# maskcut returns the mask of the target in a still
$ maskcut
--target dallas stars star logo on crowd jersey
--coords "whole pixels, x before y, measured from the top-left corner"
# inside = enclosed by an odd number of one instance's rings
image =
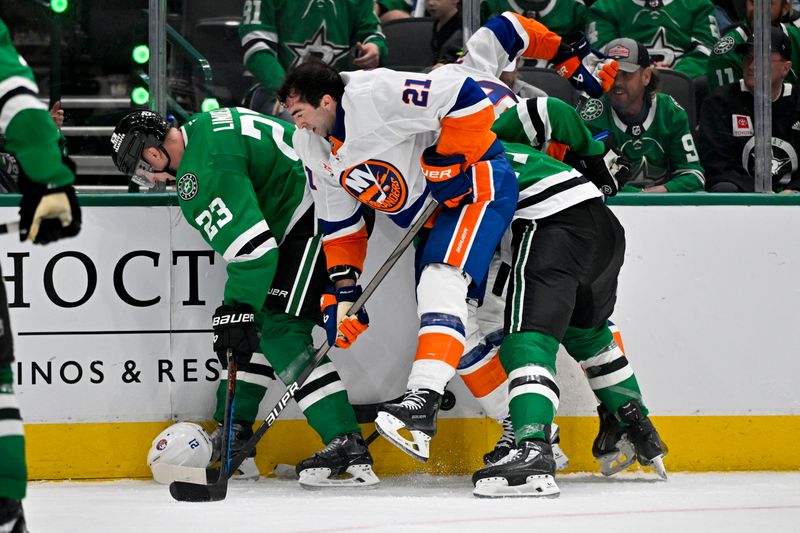
[[[683,50],[671,45],[668,41],[666,35],[666,29],[661,26],[651,42],[645,44],[651,57],[654,62],[658,61],[663,63],[667,66],[673,66],[677,60],[681,58],[684,54]]]
[[[335,64],[339,60],[347,55],[349,51],[349,46],[337,45],[327,40],[326,35],[327,29],[324,21],[310,39],[302,43],[295,43],[287,42],[286,45],[292,52],[295,56],[292,62],[293,67],[305,61],[310,57],[314,57],[329,65]]]

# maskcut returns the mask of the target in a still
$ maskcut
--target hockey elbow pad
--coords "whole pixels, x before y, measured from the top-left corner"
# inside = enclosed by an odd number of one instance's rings
[[[432,195],[437,202],[451,208],[456,207],[472,193],[472,181],[470,177],[463,169],[467,158],[462,154],[446,156],[439,154],[435,145],[425,149],[420,160],[421,167]]]
[[[607,58],[600,52],[591,48],[583,33],[574,33],[563,37],[561,45],[557,53],[551,60],[559,74],[570,81],[576,89],[586,92],[589,96],[597,98],[610,89],[614,82],[618,69],[618,64],[615,60]]]

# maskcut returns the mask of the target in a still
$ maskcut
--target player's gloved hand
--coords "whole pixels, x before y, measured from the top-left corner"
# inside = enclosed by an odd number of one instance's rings
[[[19,186],[22,197],[19,207],[20,221],[20,241],[30,240],[35,244],[45,244],[56,241],[62,238],[75,236],[80,232],[82,219],[80,207],[77,200],[74,188],[70,185],[50,188],[46,185],[33,182],[23,172],[19,172]]]
[[[213,335],[213,348],[223,368],[227,368],[228,360],[227,352],[230,350],[240,370],[245,368],[251,359],[253,352],[259,348],[259,340],[256,328],[253,308],[249,305],[240,303],[233,306],[226,304],[219,306],[214,313],[212,321]]]
[[[463,201],[468,204],[473,190],[470,174],[461,169],[467,160],[463,154],[457,154],[449,156],[445,156],[438,153],[435,145],[425,149],[420,159],[420,163],[432,195],[437,202],[451,208],[457,207]]]
[[[616,196],[620,186],[624,185],[630,178],[630,171],[631,165],[629,160],[624,156],[618,153],[613,148],[606,151],[605,155],[587,156],[581,156],[579,160],[582,167],[581,171],[590,181],[596,185],[605,196]]]
[[[563,37],[561,46],[555,56],[550,60],[555,66],[556,71],[563,77],[569,80],[577,89],[585,92],[595,98],[610,90],[618,71],[618,64],[615,60],[607,58],[600,52],[591,48],[583,33],[573,33]]]
[[[369,327],[369,318],[364,306],[355,314],[348,317],[347,313],[355,302],[362,294],[362,288],[358,285],[350,285],[323,293],[321,301],[321,307],[323,314],[323,321],[329,345],[341,348],[349,348],[359,335]]]

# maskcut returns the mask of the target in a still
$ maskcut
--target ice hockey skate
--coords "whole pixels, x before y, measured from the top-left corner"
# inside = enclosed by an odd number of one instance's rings
[[[11,499],[0,498],[0,532],[17,533],[27,533],[24,515],[20,501]]]
[[[600,429],[591,449],[600,464],[601,474],[610,476],[628,468],[638,460],[644,466],[652,466],[663,480],[668,477],[662,460],[668,450],[661,440],[651,421],[641,413],[640,404],[635,400],[631,400],[618,409],[618,417],[628,425],[624,428],[615,416],[602,405],[598,406],[598,414],[600,418]]]
[[[560,490],[555,481],[555,463],[551,447],[548,443],[540,440],[526,440],[521,443],[495,465],[479,470],[471,477],[475,488],[472,493],[478,497],[492,498],[515,497],[558,497]]]
[[[236,455],[244,446],[247,441],[253,434],[252,427],[250,423],[242,421],[234,421],[231,426],[232,431],[231,450],[231,455]],[[254,460],[255,454],[255,450],[253,450],[248,458],[246,458],[231,477],[232,480],[258,480],[260,476],[260,472]],[[213,452],[210,465],[220,461],[221,456],[222,436],[223,427],[220,423],[211,435],[211,439],[213,447]]]
[[[379,480],[372,470],[373,460],[366,444],[359,433],[350,433],[333,439],[325,448],[297,464],[296,469],[300,485],[307,489],[314,489],[334,487],[371,487],[378,484]]]
[[[516,445],[513,427],[510,416],[500,422],[503,431],[494,449],[483,456],[483,461],[486,466],[491,466],[495,465],[512,451]],[[569,464],[568,458],[559,445],[560,439],[560,433],[558,425],[554,423],[547,427],[545,433],[551,445],[554,459],[556,463],[556,471],[561,471],[567,468]]]
[[[429,459],[430,451],[430,440],[436,433],[437,415],[441,400],[441,394],[429,389],[415,389],[406,391],[402,400],[398,403],[386,403],[379,408],[375,422],[378,432],[399,448],[416,459],[425,462]],[[400,434],[400,430],[405,430],[410,434],[411,440]]]

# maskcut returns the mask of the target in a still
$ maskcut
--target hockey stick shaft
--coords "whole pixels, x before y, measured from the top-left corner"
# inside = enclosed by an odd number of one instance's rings
[[[272,426],[299,389],[332,347],[326,343],[318,349],[315,355],[295,381],[287,386],[287,390],[278,402],[269,413],[258,429],[245,444],[239,453],[233,458],[231,472],[235,471],[238,467],[256,446],[268,429]],[[364,289],[362,294],[348,311],[348,315],[355,315],[365,304],[409,246],[438,206],[436,202],[431,201],[392,252]]]
[[[235,357],[232,357],[232,351],[229,349],[226,354],[228,363],[228,371],[226,391],[226,402],[223,423],[223,435],[221,451],[225,453],[221,463],[222,470],[229,478],[231,474],[231,458],[230,449],[232,438],[232,425],[235,399],[236,379],[238,371],[238,365]]]

